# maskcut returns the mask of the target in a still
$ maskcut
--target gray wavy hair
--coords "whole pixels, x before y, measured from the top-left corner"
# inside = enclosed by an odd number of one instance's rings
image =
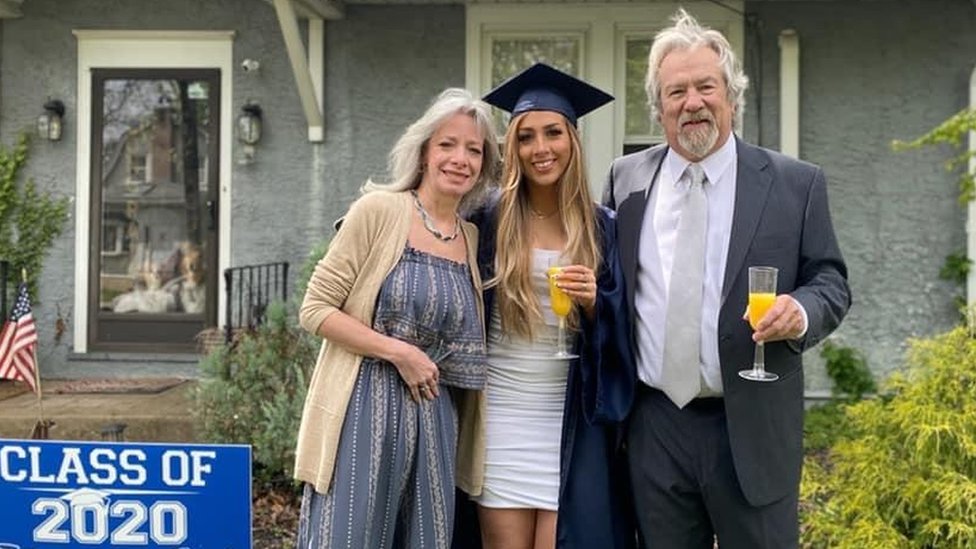
[[[652,119],[658,120],[661,113],[661,85],[658,75],[661,63],[668,54],[676,50],[689,50],[702,46],[710,48],[718,54],[719,60],[725,78],[728,102],[735,106],[734,127],[736,131],[741,130],[745,99],[745,92],[748,87],[748,78],[743,71],[740,63],[726,38],[719,31],[701,26],[697,20],[681,7],[672,18],[673,25],[663,29],[657,33],[649,54],[645,86]]]
[[[500,155],[489,106],[463,88],[448,88],[438,95],[421,117],[407,128],[394,145],[389,154],[388,163],[389,183],[383,184],[368,180],[362,189],[363,193],[379,190],[393,191],[397,192],[415,189],[419,186],[422,176],[421,169],[431,137],[447,119],[459,113],[472,116],[484,140],[481,172],[471,191],[462,199],[460,209],[466,210],[479,203],[489,185],[497,182],[500,169]]]

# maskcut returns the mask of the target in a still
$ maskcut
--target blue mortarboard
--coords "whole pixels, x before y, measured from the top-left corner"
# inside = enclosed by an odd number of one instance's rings
[[[507,80],[486,94],[483,98],[486,102],[511,113],[513,117],[526,111],[554,111],[562,114],[576,127],[578,118],[613,100],[612,96],[585,82],[543,63],[537,63]]]

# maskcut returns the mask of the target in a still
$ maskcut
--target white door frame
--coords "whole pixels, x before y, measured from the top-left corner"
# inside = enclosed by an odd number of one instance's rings
[[[74,30],[78,43],[77,130],[75,210],[75,288],[73,349],[77,354],[88,351],[89,273],[91,170],[91,71],[95,68],[210,68],[220,70],[221,77],[219,173],[218,273],[230,265],[230,201],[233,133],[232,108],[233,31],[160,31]],[[218,275],[218,325],[224,324],[224,279]]]

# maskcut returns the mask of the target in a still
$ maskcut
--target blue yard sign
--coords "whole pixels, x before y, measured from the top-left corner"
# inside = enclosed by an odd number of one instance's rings
[[[251,549],[251,455],[249,446],[223,445],[105,443],[0,439],[0,549],[82,548],[103,547],[144,547],[186,549]]]

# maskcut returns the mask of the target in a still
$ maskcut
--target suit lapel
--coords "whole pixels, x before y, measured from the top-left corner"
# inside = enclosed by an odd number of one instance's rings
[[[640,235],[648,199],[653,185],[657,180],[662,161],[667,151],[667,147],[658,147],[649,151],[646,157],[642,160],[641,165],[634,173],[639,174],[648,174],[646,182],[635,186],[635,190],[618,203],[617,212],[618,225],[617,234],[622,266],[627,284],[627,294],[628,302],[633,309],[634,304],[637,270],[640,242]]]
[[[722,301],[723,305],[739,272],[740,272],[758,226],[772,182],[772,177],[767,169],[768,159],[756,148],[736,138],[737,154],[737,173],[733,220],[722,290]]]

